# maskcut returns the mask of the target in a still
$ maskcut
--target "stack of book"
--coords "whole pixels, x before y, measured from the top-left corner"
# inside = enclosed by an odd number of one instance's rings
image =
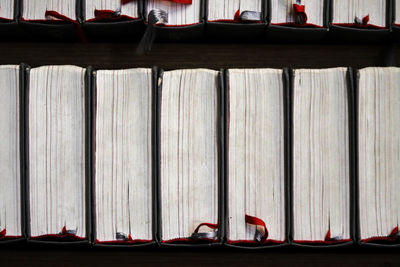
[[[72,0],[65,1],[50,0],[2,0],[0,4],[0,29],[10,32],[18,27],[22,29],[20,38],[50,39],[65,40],[105,40],[109,41],[138,40],[144,35],[144,39],[158,39],[178,41],[187,40],[200,40],[206,36],[211,39],[247,40],[256,41],[264,40],[269,41],[314,42],[324,40],[339,41],[374,42],[389,38],[390,35],[399,38],[399,3],[395,0],[232,0]],[[145,33],[145,28],[152,33]]]
[[[19,242],[62,244],[93,244],[97,246],[144,246],[158,244],[165,246],[215,246],[222,245],[249,248],[261,248],[287,245],[321,247],[346,246],[355,243],[363,245],[394,246],[400,244],[398,222],[400,217],[397,173],[400,168],[400,69],[393,67],[372,67],[354,71],[349,68],[309,69],[229,69],[225,70],[193,69],[163,71],[158,69],[95,70],[73,66],[46,66],[31,68],[23,64],[0,66],[0,91],[2,95],[0,167],[2,171],[0,195],[0,242]]]

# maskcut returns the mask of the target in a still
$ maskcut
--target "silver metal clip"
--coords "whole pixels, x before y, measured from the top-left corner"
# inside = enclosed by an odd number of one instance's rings
[[[261,12],[251,11],[246,11],[248,10],[244,11],[240,14],[240,19],[243,21],[262,21],[262,14]]]
[[[117,232],[116,235],[116,240],[124,241],[128,241],[129,239],[129,238],[125,233],[121,232]]]
[[[193,233],[190,238],[193,239],[216,239],[218,235],[218,230],[214,230],[216,231],[213,231],[205,233]]]

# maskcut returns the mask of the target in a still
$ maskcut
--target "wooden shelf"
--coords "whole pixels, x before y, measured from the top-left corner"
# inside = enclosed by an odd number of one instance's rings
[[[276,68],[290,67],[295,68],[320,68],[344,66],[359,68],[370,66],[384,66],[388,51],[392,51],[396,62],[400,62],[399,53],[400,49],[389,44],[369,45],[343,45],[323,44],[319,45],[267,44],[256,43],[252,44],[208,43],[191,44],[156,43],[149,54],[140,56],[135,54],[136,44],[124,43],[92,43],[88,44],[72,43],[0,43],[0,64],[18,64],[22,62],[29,64],[33,67],[42,65],[55,64],[71,64],[81,66],[92,66],[96,68],[115,68],[148,67],[157,66],[168,69],[189,68],[210,68],[214,69],[225,68],[259,68],[263,67]]]

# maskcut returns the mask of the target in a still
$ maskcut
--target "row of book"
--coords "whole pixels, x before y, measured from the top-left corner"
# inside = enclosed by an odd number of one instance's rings
[[[348,68],[310,69],[230,69],[218,71],[207,69],[162,70],[157,68],[150,69],[96,70],[74,66],[46,66],[31,68],[23,64],[0,66],[0,136],[0,244],[11,242],[93,244],[100,246],[142,246],[154,244],[177,246],[209,246],[222,245],[256,248],[294,244],[301,246],[346,246],[354,243],[381,246],[399,246],[400,193],[400,67],[371,67],[354,71]]]
[[[235,0],[63,0],[0,0],[0,28],[3,38],[7,38],[11,35],[22,36],[39,39],[47,38],[69,40],[82,39],[116,41],[141,38],[146,28],[154,31],[158,38],[174,40],[195,40],[205,36],[215,39],[244,40],[255,41],[265,37],[270,40],[303,41],[307,42],[325,39],[359,41],[377,41],[392,36],[400,36],[400,4],[398,0]]]

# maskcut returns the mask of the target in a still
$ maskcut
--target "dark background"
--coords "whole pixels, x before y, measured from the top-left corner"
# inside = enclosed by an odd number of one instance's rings
[[[33,67],[51,64],[71,64],[85,67],[90,65],[96,68],[122,68],[158,66],[167,69],[190,68],[255,68],[259,67],[270,68],[320,68],[344,66],[359,68],[370,66],[385,66],[388,62],[396,64],[399,60],[399,48],[391,44],[377,44],[373,45],[353,44],[342,45],[332,44],[306,45],[282,44],[200,43],[196,44],[186,43],[156,43],[149,55],[135,55],[136,45],[129,43],[39,43],[19,42],[17,43],[0,43],[0,64],[19,64],[23,62]],[[138,249],[96,249],[92,248],[42,247],[20,245],[15,247],[5,246],[0,247],[0,266],[41,266],[45,265],[64,266],[97,266],[134,265],[193,266],[216,265],[243,266],[263,265],[274,266],[359,266],[400,266],[400,248],[386,249],[382,248],[350,247],[335,249],[307,249],[290,247],[257,251],[245,251],[231,248],[201,249],[162,249],[158,248]]]

